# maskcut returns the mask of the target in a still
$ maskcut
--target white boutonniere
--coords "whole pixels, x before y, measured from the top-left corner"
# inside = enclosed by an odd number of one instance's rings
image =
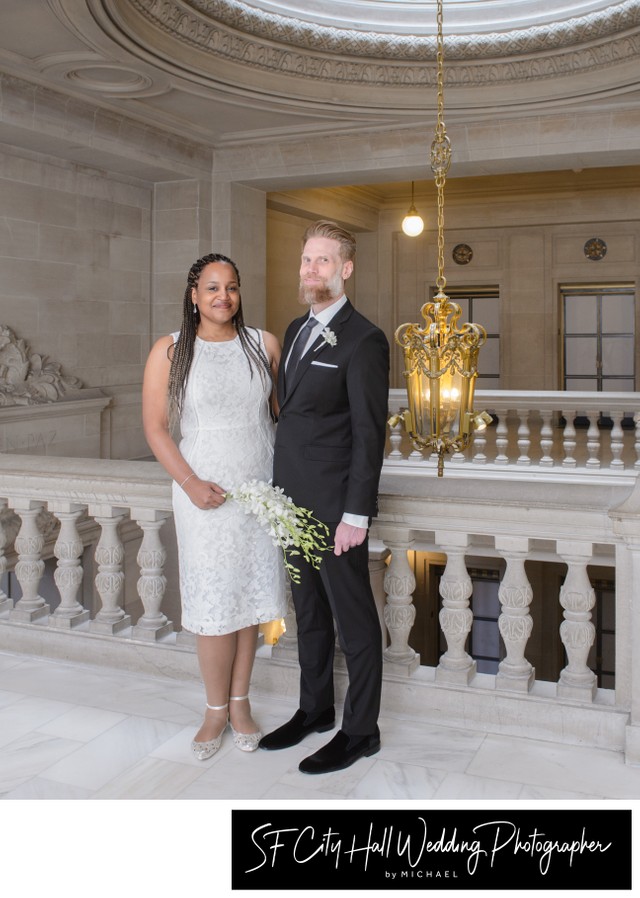
[[[337,338],[335,334],[329,327],[325,327],[321,334],[324,342],[334,348],[337,344]]]

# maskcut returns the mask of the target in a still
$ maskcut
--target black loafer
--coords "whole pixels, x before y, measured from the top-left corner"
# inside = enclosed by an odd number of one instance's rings
[[[287,748],[295,745],[302,741],[308,734],[315,732],[324,732],[333,728],[335,724],[335,712],[333,708],[329,708],[320,714],[310,719],[304,710],[299,709],[289,721],[271,733],[264,736],[259,743],[260,749],[275,750]]]
[[[315,753],[302,761],[298,767],[301,772],[309,774],[319,774],[333,772],[347,768],[360,758],[373,755],[379,751],[381,746],[379,730],[376,726],[376,733],[366,736],[349,736],[340,729],[331,741]]]

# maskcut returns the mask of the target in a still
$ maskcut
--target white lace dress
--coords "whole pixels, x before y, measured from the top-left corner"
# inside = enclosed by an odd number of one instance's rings
[[[173,483],[173,505],[177,535],[183,627],[193,633],[203,635],[223,635],[251,625],[279,619],[285,615],[284,581],[285,577],[281,551],[251,515],[246,515],[236,502],[228,500],[217,509],[203,510],[196,507],[181,488]],[[269,480],[272,475],[274,425],[269,414],[268,399],[270,387],[255,369],[252,376],[239,339],[223,343],[208,342],[196,338],[193,360],[188,380],[182,416],[180,451],[199,478],[213,481],[226,490],[250,479]]]

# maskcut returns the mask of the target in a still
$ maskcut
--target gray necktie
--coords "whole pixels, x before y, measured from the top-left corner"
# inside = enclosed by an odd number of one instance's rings
[[[301,358],[311,332],[315,327],[317,323],[317,318],[310,317],[299,332],[294,342],[285,370],[285,383],[291,383],[295,374],[298,364]]]

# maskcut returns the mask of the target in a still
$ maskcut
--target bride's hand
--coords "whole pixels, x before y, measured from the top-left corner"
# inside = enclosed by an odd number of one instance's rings
[[[194,505],[203,510],[216,508],[223,504],[225,500],[225,491],[220,486],[213,482],[202,480],[196,476],[191,478],[184,486],[185,491]]]

